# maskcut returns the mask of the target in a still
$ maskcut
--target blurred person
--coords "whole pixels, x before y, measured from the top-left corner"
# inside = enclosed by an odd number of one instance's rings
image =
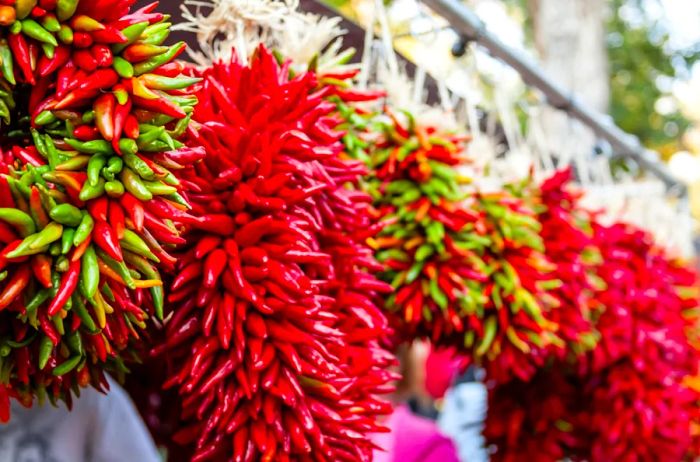
[[[92,388],[81,390],[81,396],[73,401],[73,408],[70,412],[63,403],[57,408],[46,402],[42,407],[35,403],[32,408],[26,408],[13,400],[11,419],[9,423],[0,426],[0,462],[158,462],[162,461],[147,429],[125,391],[109,377],[110,391],[105,395]]]
[[[483,432],[487,409],[487,389],[483,382],[483,371],[471,365],[465,373],[460,376],[455,384],[446,392],[438,422],[439,429],[454,440],[461,461],[478,462],[488,462],[489,458],[484,439]]]
[[[409,402],[413,403],[413,407],[423,413],[432,408],[430,398],[425,389],[426,376],[431,374],[425,369],[427,350],[425,344],[415,342],[413,346],[402,346],[397,353],[402,378],[397,384],[393,399],[396,406],[394,411],[383,424],[389,428],[389,433],[375,434],[374,443],[383,450],[375,450],[373,462],[459,462],[456,451],[451,440],[439,432],[435,421],[412,412]]]

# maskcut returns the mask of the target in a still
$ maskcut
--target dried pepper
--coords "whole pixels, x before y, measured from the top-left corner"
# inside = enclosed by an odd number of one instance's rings
[[[375,416],[390,412],[390,406],[375,395],[387,392],[393,375],[385,368],[394,360],[377,342],[388,326],[382,313],[372,302],[375,292],[387,289],[368,271],[379,268],[361,239],[370,220],[365,211],[368,197],[349,186],[365,171],[360,163],[341,160],[341,134],[333,130],[337,122],[329,116],[335,106],[325,103],[315,75],[309,71],[290,78],[289,63],[280,63],[261,46],[249,63],[218,63],[202,71],[203,82],[195,86],[199,102],[192,119],[199,123],[190,133],[189,146],[204,146],[208,156],[193,168],[177,173],[188,186],[193,215],[199,219],[190,224],[189,249],[179,255],[177,271],[168,295],[175,314],[166,326],[166,343],[154,351],[173,362],[168,386],[176,386],[181,397],[183,426],[173,437],[175,442],[193,446],[193,460],[368,460],[373,448],[366,435],[380,429]]]

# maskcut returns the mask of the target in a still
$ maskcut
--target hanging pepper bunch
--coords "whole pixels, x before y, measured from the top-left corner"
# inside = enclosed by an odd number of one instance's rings
[[[488,392],[488,410],[483,433],[488,445],[491,449],[490,460],[497,462],[516,462],[522,460],[523,454],[529,454],[536,462],[556,462],[570,458],[578,460],[576,456],[586,449],[580,436],[573,430],[579,426],[580,413],[586,408],[580,381],[575,374],[571,374],[571,364],[556,362],[538,370],[527,382],[516,378],[506,383],[491,383]]]
[[[402,123],[392,114],[383,119],[336,98],[339,113],[347,130],[344,141],[351,156],[367,163],[372,174],[365,179],[364,187],[372,196],[382,228],[370,242],[386,269],[382,276],[396,291],[387,300],[385,308],[395,314],[394,321],[405,337],[426,336],[436,344],[453,345],[481,361],[493,364],[493,371],[503,374],[503,381],[514,374],[527,378],[543,360],[546,347],[561,341],[551,332],[557,327],[545,318],[544,312],[556,305],[556,300],[547,293],[555,282],[550,274],[552,265],[542,253],[543,247],[536,218],[523,201],[505,191],[502,195],[465,194],[454,166],[463,161],[464,139],[430,127],[419,126],[408,114],[408,123]],[[362,92],[356,98],[362,100]]]
[[[615,460],[654,460],[671,461],[684,460],[686,455],[695,456],[698,390],[688,384],[688,378],[697,375],[699,357],[696,343],[698,314],[697,277],[695,272],[667,256],[653,244],[649,235],[631,226],[620,224],[605,227],[592,220],[594,242],[601,252],[601,261],[595,273],[606,285],[597,289],[595,297],[606,307],[595,324],[600,336],[599,344],[576,363],[559,361],[539,371],[533,380],[525,382],[516,380],[506,384],[497,384],[490,392],[490,409],[486,424],[486,437],[497,449],[496,460],[516,460],[517,456],[536,447],[546,448],[541,454],[544,460],[556,461],[565,457],[574,460],[602,461]]]
[[[164,294],[157,266],[169,266],[175,261],[165,247],[183,242],[171,220],[187,216],[185,199],[179,193],[179,182],[170,171],[201,158],[204,150],[185,148],[175,139],[184,133],[195,98],[179,94],[194,80],[180,76],[181,66],[169,63],[182,49],[182,44],[170,48],[159,46],[168,35],[170,26],[152,5],[129,14],[133,1],[17,1],[0,4],[0,53],[2,57],[3,97],[9,102],[7,118],[0,103],[0,112],[6,124],[0,142],[2,149],[2,207],[0,213],[3,281],[0,285],[2,321],[2,397],[15,396],[29,406],[34,395],[71,401],[71,392],[81,386],[106,387],[103,370],[124,375],[124,361],[134,359],[133,344],[150,315],[162,316]],[[5,419],[9,402],[2,399],[0,413]]]
[[[489,379],[504,382],[515,376],[525,381],[532,376],[548,357],[552,348],[561,348],[563,343],[556,333],[559,326],[551,320],[552,312],[559,309],[559,302],[550,292],[561,284],[556,280],[555,267],[544,253],[544,245],[539,234],[541,228],[535,212],[523,199],[505,189],[499,192],[486,194],[477,194],[464,205],[479,214],[479,220],[473,232],[478,243],[470,257],[471,265],[484,276],[473,285],[482,298],[468,308],[470,329],[465,336],[465,346],[474,346],[474,355],[478,358],[483,358]]]
[[[697,336],[699,299],[696,290],[697,278],[695,271],[670,258],[660,249],[656,247],[648,234],[629,225],[617,224],[607,227],[595,224],[594,228],[603,259],[598,274],[608,287],[598,295],[606,309],[596,325],[602,336],[599,346],[592,352],[583,372],[588,403],[586,419],[581,426],[590,449],[588,461],[627,460],[633,457],[639,460],[682,460],[691,445],[691,420],[698,398],[697,392],[683,384],[686,377],[697,375],[700,356],[692,337]]]
[[[177,387],[182,398],[184,428],[174,436],[176,442],[194,445],[194,460],[369,460],[373,448],[366,435],[379,430],[375,416],[390,412],[390,407],[374,395],[389,391],[386,384],[393,377],[385,368],[393,359],[375,343],[387,324],[372,302],[374,292],[386,288],[363,269],[375,266],[369,252],[362,252],[354,235],[361,232],[366,197],[342,185],[356,180],[363,170],[359,164],[339,160],[339,134],[332,131],[336,122],[327,116],[334,108],[323,101],[326,90],[319,90],[315,74],[307,72],[290,79],[288,63],[281,65],[261,46],[249,63],[217,63],[202,72],[203,81],[196,89],[200,101],[193,119],[201,123],[191,135],[190,144],[206,147],[206,159],[180,176],[191,192],[192,214],[199,217],[187,239],[194,245],[180,256],[169,298],[175,314],[166,326],[167,339],[163,349],[174,362],[173,374],[166,385]]]
[[[530,195],[540,202],[539,212],[537,218],[541,225],[541,236],[544,242],[546,256],[556,268],[557,287],[550,292],[557,300],[559,307],[549,313],[549,319],[558,325],[557,335],[566,343],[567,348],[554,348],[551,353],[559,359],[568,359],[576,361],[577,357],[595,348],[599,336],[594,326],[598,316],[604,308],[596,296],[597,291],[601,288],[596,274],[601,263],[600,250],[596,247],[591,224],[592,216],[577,204],[583,192],[575,192],[569,186],[571,179],[571,169],[564,169],[555,173],[540,184],[536,191],[531,191]]]

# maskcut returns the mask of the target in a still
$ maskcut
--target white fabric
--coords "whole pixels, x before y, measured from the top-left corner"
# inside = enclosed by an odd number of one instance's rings
[[[110,379],[111,391],[106,396],[91,388],[81,391],[81,397],[74,401],[73,411],[69,412],[63,404],[58,408],[48,404],[27,409],[13,401],[11,422],[0,426],[0,462],[158,462],[162,460],[144,424],[125,391]]]
[[[464,462],[488,462],[489,458],[485,446],[485,441],[482,434],[487,408],[487,390],[482,382],[468,382],[459,384],[448,391],[445,397],[442,411],[438,419],[438,427],[445,435],[451,438],[457,448],[460,460]]]

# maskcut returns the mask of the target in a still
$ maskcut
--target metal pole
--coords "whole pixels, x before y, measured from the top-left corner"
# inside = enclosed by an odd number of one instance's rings
[[[488,50],[491,55],[506,63],[518,72],[525,83],[542,91],[550,105],[568,113],[590,128],[598,137],[608,141],[614,150],[624,156],[632,158],[645,169],[653,173],[665,183],[669,191],[673,191],[682,197],[687,195],[687,186],[676,179],[658,157],[657,153],[643,147],[636,137],[625,132],[615,125],[608,116],[592,110],[584,104],[573,94],[565,90],[546,76],[537,65],[517,51],[512,49],[499,40],[496,35],[488,31],[484,23],[468,8],[458,0],[421,0],[428,6],[447,20],[457,32],[464,35],[467,39],[475,41]]]

